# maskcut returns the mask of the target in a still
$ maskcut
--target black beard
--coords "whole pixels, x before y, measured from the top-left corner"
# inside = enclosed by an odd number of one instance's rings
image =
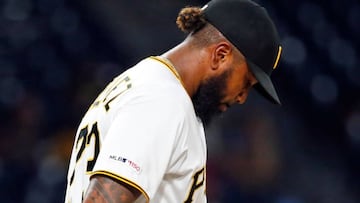
[[[223,92],[226,86],[228,76],[230,75],[230,69],[219,76],[211,78],[203,82],[193,96],[192,99],[196,115],[203,121],[204,126],[208,126],[211,122],[214,116],[222,113],[219,109],[220,103],[223,97],[224,97]]]

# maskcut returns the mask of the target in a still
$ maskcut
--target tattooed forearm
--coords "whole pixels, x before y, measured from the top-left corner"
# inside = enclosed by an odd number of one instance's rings
[[[84,203],[131,203],[135,201],[140,194],[140,192],[130,186],[129,186],[124,183],[120,183],[114,180],[109,177],[97,175],[91,179],[89,187],[87,192],[85,196]]]

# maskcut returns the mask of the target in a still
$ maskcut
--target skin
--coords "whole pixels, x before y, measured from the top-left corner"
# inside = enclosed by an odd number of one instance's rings
[[[225,112],[231,106],[235,104],[242,104],[246,101],[250,88],[258,82],[253,74],[249,71],[245,58],[232,44],[223,37],[215,43],[205,46],[200,46],[196,45],[195,38],[190,35],[187,39],[172,49],[161,55],[169,59],[178,72],[183,82],[185,88],[190,97],[194,95],[201,83],[209,78],[216,77],[228,70],[233,69],[227,81],[228,82],[223,92],[224,96],[219,103],[219,110]],[[89,187],[84,199],[85,203],[101,202],[122,203],[130,203],[135,201],[141,193],[139,191],[124,183],[116,181],[109,177],[96,175],[91,178]]]
[[[190,97],[195,93],[200,83],[208,78],[219,76],[222,73],[229,69],[233,68],[233,71],[228,80],[227,86],[223,91],[225,96],[222,100],[219,109],[224,112],[229,107],[237,103],[242,105],[246,101],[250,88],[257,83],[255,76],[250,72],[244,57],[233,45],[224,38],[219,42],[203,48],[199,48],[192,46],[192,40],[195,39],[188,38],[188,39],[163,55],[171,61],[176,68],[185,86],[185,88]]]
[[[140,192],[134,188],[121,182],[115,180],[106,176],[98,175],[94,175],[91,179],[88,189],[83,202],[86,203],[129,203],[133,202],[137,199],[140,194]]]

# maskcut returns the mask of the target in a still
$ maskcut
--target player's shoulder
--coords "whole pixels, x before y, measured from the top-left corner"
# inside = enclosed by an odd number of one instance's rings
[[[185,111],[187,112],[192,110],[192,103],[190,98],[179,79],[162,63],[151,58],[146,58],[141,61],[116,78],[114,80],[117,85],[116,80],[120,84],[126,84],[125,88],[110,88],[116,91],[123,92],[119,98],[111,102],[113,106],[121,107],[125,105],[138,105],[149,106],[149,108],[157,106],[166,111],[171,112],[175,111],[180,112]],[[122,90],[127,89],[126,92]]]
[[[158,61],[156,57],[147,57],[132,67],[128,72],[134,77],[135,77],[140,80],[149,84],[153,83],[156,84],[159,82],[165,82],[176,81],[173,79],[176,79],[171,71],[167,66],[167,65],[159,60]]]
[[[149,94],[158,96],[159,97],[166,101],[173,100],[183,100],[185,101],[189,99],[189,97],[181,82],[168,67],[164,64],[154,59],[154,57],[148,57],[140,62],[132,68],[130,79],[134,79],[134,87],[137,87],[142,90]]]

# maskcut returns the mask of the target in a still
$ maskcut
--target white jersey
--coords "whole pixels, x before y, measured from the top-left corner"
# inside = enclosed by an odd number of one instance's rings
[[[179,202],[188,203],[206,203],[205,189],[206,181],[206,144],[203,125],[200,120],[196,117],[191,99],[182,85],[180,80],[176,77],[176,72],[170,64],[160,57],[149,57],[114,79],[97,98],[83,118],[77,132],[70,162],[68,174],[68,180],[65,203],[81,203],[88,186],[90,176],[96,174],[103,174],[124,182],[138,189],[142,194],[136,202],[165,203]]]

